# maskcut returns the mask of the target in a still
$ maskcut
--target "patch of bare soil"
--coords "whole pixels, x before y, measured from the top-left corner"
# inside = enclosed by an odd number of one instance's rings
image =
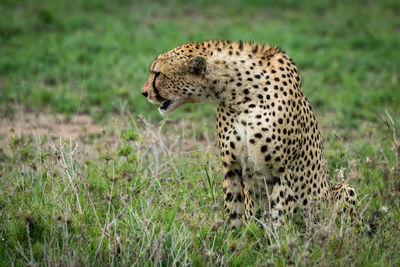
[[[11,138],[29,134],[41,136],[49,136],[67,138],[81,138],[89,135],[90,134],[96,134],[104,132],[104,127],[101,125],[94,122],[89,115],[83,115],[79,114],[72,116],[72,118],[68,119],[64,116],[59,114],[55,115],[45,112],[36,114],[20,111],[11,119],[6,117],[0,119],[0,145],[4,145],[5,143],[9,142]]]
[[[113,118],[101,124],[95,123],[89,115],[78,114],[68,118],[61,114],[55,115],[45,111],[38,113],[19,111],[11,118],[5,117],[0,119],[0,147],[5,148],[8,143],[15,137],[19,137],[29,135],[36,137],[41,137],[46,136],[50,137],[58,143],[59,138],[66,140],[74,139],[86,153],[92,152],[98,155],[100,147],[88,141],[95,139],[97,144],[101,144],[101,150],[115,150],[121,141],[120,131],[132,123],[128,116],[124,117]],[[152,122],[144,118],[141,118],[134,122],[139,127],[140,145],[144,147],[149,152],[153,150],[162,157],[169,156],[175,156],[196,151],[209,152],[217,154],[218,152],[216,140],[213,134],[208,132],[209,125],[204,125],[204,122],[185,120],[175,122],[166,120],[159,122]],[[89,138],[91,134],[93,138]]]

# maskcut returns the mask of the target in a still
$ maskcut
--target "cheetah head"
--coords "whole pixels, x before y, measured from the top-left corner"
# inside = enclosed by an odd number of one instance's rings
[[[201,102],[204,89],[208,87],[205,85],[204,74],[206,70],[206,58],[201,55],[189,56],[176,52],[175,49],[157,57],[152,63],[149,68],[150,74],[143,86],[141,92],[148,100],[157,106],[160,113],[164,115],[172,112],[185,103],[190,103]]]

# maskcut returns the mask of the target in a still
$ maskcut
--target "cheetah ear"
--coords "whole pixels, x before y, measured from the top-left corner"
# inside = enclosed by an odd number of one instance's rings
[[[196,55],[189,60],[189,71],[197,75],[201,75],[205,72],[206,66],[206,58],[202,55]]]

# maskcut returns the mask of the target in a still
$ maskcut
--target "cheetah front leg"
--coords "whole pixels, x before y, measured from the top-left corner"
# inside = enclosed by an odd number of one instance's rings
[[[244,182],[245,204],[246,214],[248,218],[254,217],[257,221],[264,222],[271,226],[271,228],[276,229],[285,222],[287,210],[287,202],[285,197],[289,195],[287,189],[284,185],[279,177],[268,178],[264,175],[255,175],[248,179]]]
[[[224,168],[224,180],[223,184],[224,192],[224,206],[225,210],[228,215],[228,220],[229,226],[238,229],[242,224],[243,217],[244,213],[244,201],[243,182],[241,174],[241,169],[239,165],[232,165]]]

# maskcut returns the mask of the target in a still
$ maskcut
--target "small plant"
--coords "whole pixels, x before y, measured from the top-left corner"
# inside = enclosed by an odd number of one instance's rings
[[[132,130],[128,130],[126,131],[122,131],[121,136],[123,140],[128,141],[133,141],[137,140],[139,136],[137,132]]]
[[[133,150],[131,145],[125,145],[118,147],[118,155],[121,156],[127,157],[131,154]]]

